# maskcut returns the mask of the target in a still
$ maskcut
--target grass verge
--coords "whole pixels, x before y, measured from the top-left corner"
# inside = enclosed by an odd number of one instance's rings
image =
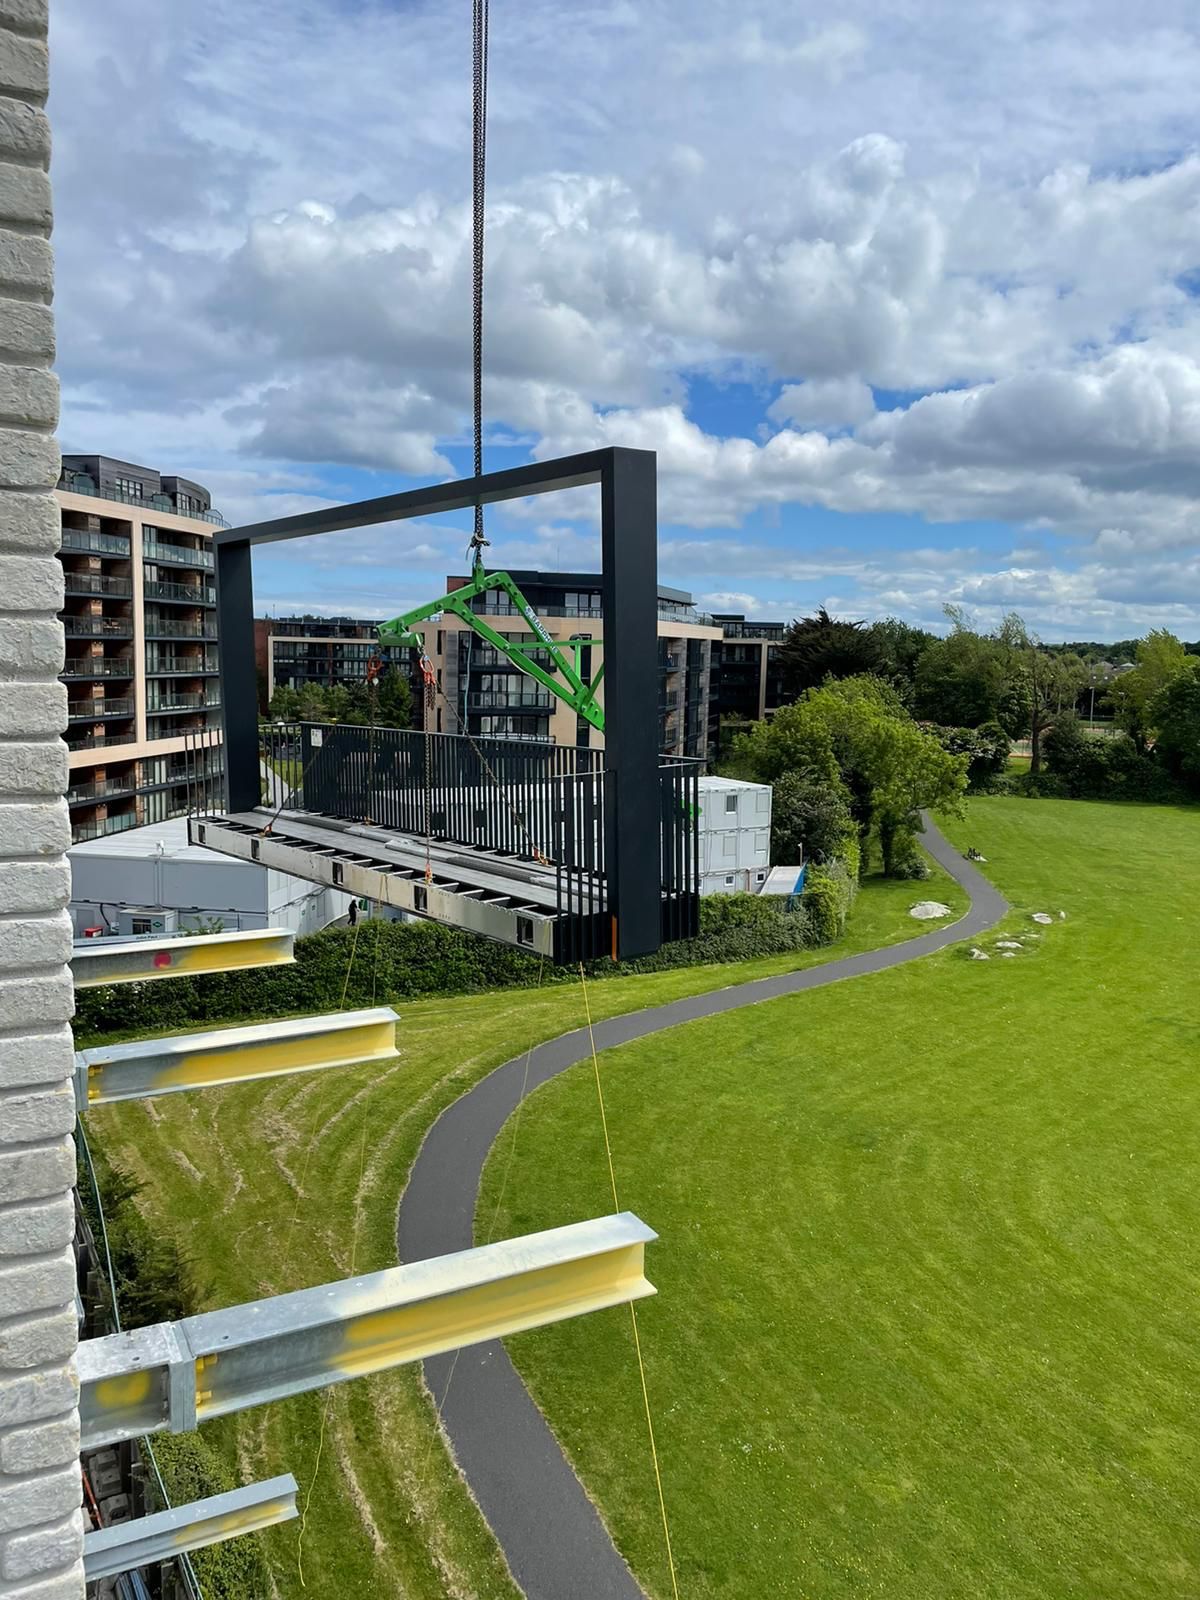
[[[688,1026],[605,1054],[601,1062],[621,1200],[660,1232],[649,1270],[661,1294],[639,1311],[682,1593],[688,1600],[881,1595],[893,1600],[1174,1600],[1200,1591],[1195,1485],[1200,1465],[1193,1410],[1200,1374],[1193,1315],[1200,1284],[1200,1200],[1194,1130],[1200,1117],[1200,966],[1191,934],[1200,887],[1200,810],[993,797],[975,800],[952,836],[980,848],[1015,909],[977,961],[958,948],[892,971]],[[622,1309],[515,1338],[509,1348],[643,1583],[655,1597],[670,1594],[627,1312]],[[537,1093],[525,1109],[499,1220],[504,1233],[551,1226],[610,1203],[591,1069],[573,1069]],[[511,1122],[488,1167],[480,1216],[491,1217],[513,1130]]]
[[[89,1132],[112,1160],[146,1185],[138,1201],[154,1224],[178,1237],[204,1285],[204,1308],[231,1304],[393,1264],[395,1205],[421,1140],[440,1110],[491,1069],[526,1046],[582,1024],[582,998],[576,986],[401,1004],[401,1062],[386,1070],[364,1067],[105,1108],[89,1114]],[[413,1370],[401,1370],[211,1423],[202,1432],[244,1481],[290,1469],[315,1508],[302,1533],[296,1522],[262,1535],[273,1575],[273,1595],[299,1595],[300,1561],[311,1594],[480,1600],[515,1594],[492,1540],[437,1437],[427,1396]],[[966,898],[937,868],[929,883],[895,883],[868,877],[854,906],[845,939],[830,949],[606,981],[591,988],[593,1014],[599,1018],[912,937],[929,927],[906,916],[916,899],[937,897],[961,912]]]

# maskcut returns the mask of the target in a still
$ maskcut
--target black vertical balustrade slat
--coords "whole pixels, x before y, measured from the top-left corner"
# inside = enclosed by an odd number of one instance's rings
[[[684,807],[687,798],[683,767],[677,763],[673,775],[676,840],[676,854],[677,868],[673,886],[676,903],[676,915],[678,920],[683,909],[687,875],[686,862],[687,819]]]
[[[666,902],[669,911],[673,897],[673,870],[675,835],[673,808],[674,803],[672,773],[670,766],[664,765],[660,774],[660,786],[661,790],[660,807],[662,835],[662,884],[666,897]]]

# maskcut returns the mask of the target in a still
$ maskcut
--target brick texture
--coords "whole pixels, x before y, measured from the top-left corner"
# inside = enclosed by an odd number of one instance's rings
[[[73,1114],[69,921],[63,908],[69,892],[63,690],[57,679],[65,651],[60,621],[59,520],[52,490],[58,476],[57,383],[49,368],[54,352],[49,125],[44,110],[48,79],[48,0],[0,0],[0,1053],[0,1600],[83,1600],[82,1533],[73,1255]]]

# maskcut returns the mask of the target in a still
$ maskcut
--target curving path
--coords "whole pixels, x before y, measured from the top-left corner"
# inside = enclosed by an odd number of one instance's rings
[[[458,1463],[527,1600],[643,1600],[643,1595],[547,1424],[498,1340],[426,1361],[423,1368]],[[496,1069],[442,1113],[428,1133],[415,1162],[397,1214],[398,1258],[403,1262],[471,1248],[478,1186],[490,1148],[520,1099],[526,1059],[524,1053]],[[991,929],[1008,910],[1007,902],[978,869],[955,850],[926,816],[924,846],[970,896],[969,910],[957,921],[893,946],[835,960],[808,969],[735,985],[597,1022],[594,1039],[599,1050],[637,1040],[667,1028],[900,965]],[[529,1057],[527,1093],[591,1055],[586,1030],[576,1030],[535,1047]]]

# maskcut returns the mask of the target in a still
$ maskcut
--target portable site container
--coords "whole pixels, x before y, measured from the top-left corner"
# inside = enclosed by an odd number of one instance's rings
[[[772,792],[770,786],[714,776],[702,776],[699,781],[699,837],[701,893],[760,892],[770,871],[770,837]]]

